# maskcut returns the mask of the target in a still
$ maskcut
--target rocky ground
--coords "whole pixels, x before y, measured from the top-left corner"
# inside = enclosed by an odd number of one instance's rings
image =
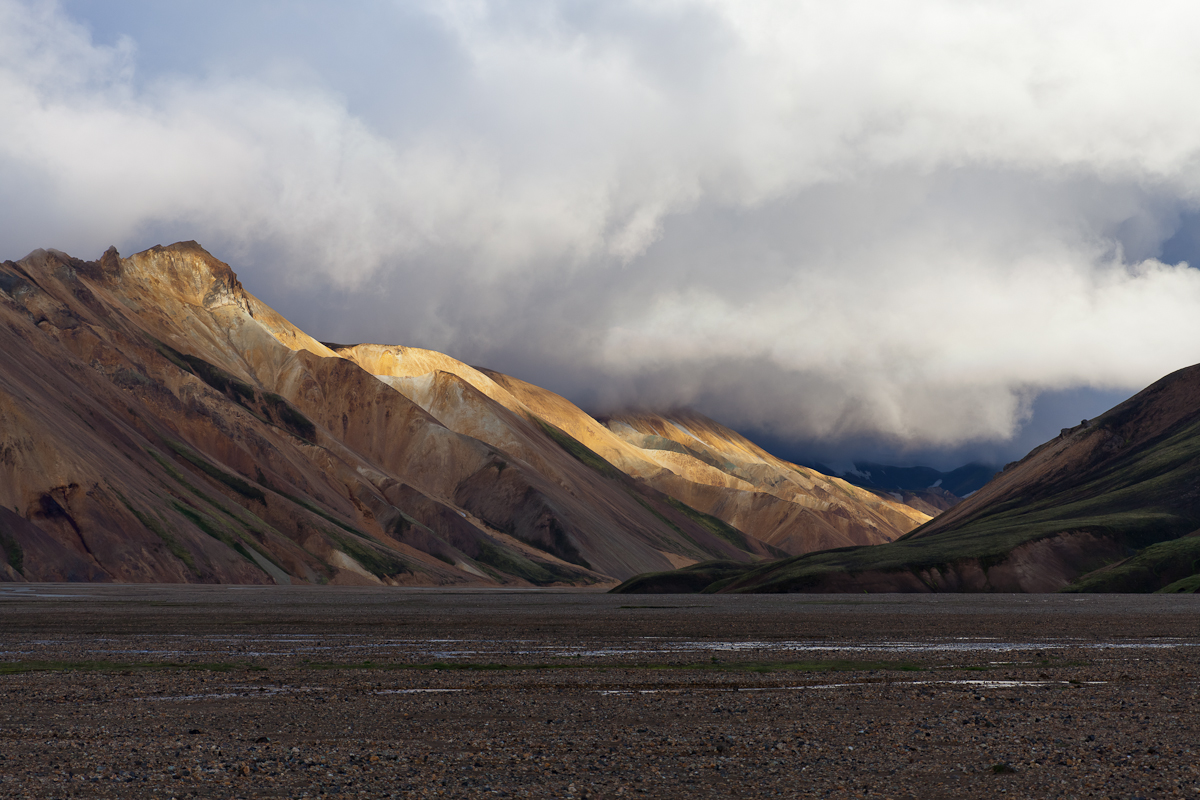
[[[1152,798],[1200,795],[1196,750],[1200,602],[1192,596],[657,596],[648,598],[569,592],[485,592],[378,589],[38,585],[0,588],[0,797],[683,797]]]

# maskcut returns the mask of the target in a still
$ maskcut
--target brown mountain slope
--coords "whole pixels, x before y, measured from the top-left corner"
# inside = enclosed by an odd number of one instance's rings
[[[97,262],[84,262],[53,251],[37,251],[22,261],[0,264],[0,482],[2,578],[40,580],[412,583],[589,583],[711,558],[749,560],[777,552],[612,467],[554,425],[519,414],[451,373],[413,369],[429,384],[424,403],[463,430],[458,432],[384,381],[301,332],[243,289],[231,269],[191,242],[120,258],[112,249]]]
[[[813,554],[760,565],[725,565],[719,570],[698,567],[687,574],[671,573],[634,579],[622,590],[653,591],[687,586],[694,590],[747,592],[834,591],[1196,591],[1200,586],[1200,494],[1200,365],[1174,372],[1103,415],[1067,430],[1008,467],[972,496],[894,544]]]

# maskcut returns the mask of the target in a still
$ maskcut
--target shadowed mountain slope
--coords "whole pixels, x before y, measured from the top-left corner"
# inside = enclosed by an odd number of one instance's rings
[[[1194,588],[1200,560],[1200,539],[1188,535],[1200,529],[1200,365],[1175,372],[1105,414],[1062,433],[1004,470],[978,492],[893,544],[872,548],[851,548],[818,553],[750,567],[696,565],[689,575],[638,576],[617,591],[658,591],[659,587],[703,584],[702,591],[767,592],[812,591],[1173,591]]]
[[[713,559],[744,562],[782,555],[780,550],[664,492],[637,470],[638,452],[577,409],[555,415],[508,391],[507,377],[472,369],[438,353],[367,345],[335,350],[313,339],[244,290],[231,269],[191,242],[121,257],[111,248],[99,261],[85,262],[56,251],[37,251],[21,261],[0,263],[0,580],[68,580],[526,585],[612,583],[642,572]],[[885,532],[894,538],[915,523]]]
[[[997,472],[998,468],[979,463],[968,464],[946,472],[923,466],[899,467],[869,462],[854,462],[854,471],[841,476],[850,482],[862,487],[896,492],[922,491],[930,489],[942,489],[959,498],[966,497],[984,486]]]

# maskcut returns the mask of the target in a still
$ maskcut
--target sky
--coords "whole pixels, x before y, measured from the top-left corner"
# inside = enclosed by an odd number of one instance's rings
[[[556,390],[589,409],[694,407],[796,459],[844,465],[857,458],[950,467],[977,458],[1001,464],[1175,370],[1200,361],[1200,250],[1200,52],[1200,4],[1027,0],[763,0],[407,0],[403,2],[0,0],[0,259],[51,246],[89,260],[113,244],[123,253],[192,238],[232,266],[248,289],[322,341],[378,341],[436,349]]]

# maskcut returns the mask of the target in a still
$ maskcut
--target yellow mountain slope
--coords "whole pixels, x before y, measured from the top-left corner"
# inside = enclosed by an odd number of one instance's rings
[[[677,412],[667,416],[643,413],[617,415],[600,422],[557,394],[501,373],[472,367],[443,354],[421,349],[368,344],[333,347],[339,355],[348,358],[407,396],[448,427],[519,456],[545,472],[553,469],[539,453],[557,449],[539,428],[538,419],[563,431],[617,468],[689,506],[705,512],[758,539],[793,555],[831,547],[890,542],[931,518],[927,514],[828,476],[778,459],[735,432],[695,412]],[[465,385],[510,412],[506,415],[463,398]]]

